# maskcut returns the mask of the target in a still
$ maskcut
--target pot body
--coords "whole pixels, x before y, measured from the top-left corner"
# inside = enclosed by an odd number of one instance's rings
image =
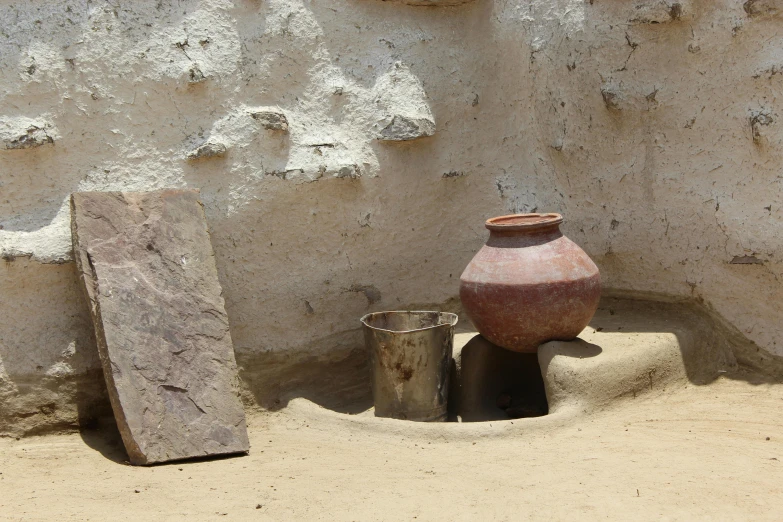
[[[600,297],[600,276],[598,268],[584,251],[560,232],[559,225],[563,218],[557,214],[522,214],[495,218],[486,221],[491,237],[461,274],[460,295],[463,307],[477,329],[488,341],[507,349],[519,352],[536,352],[539,345],[550,340],[572,340],[586,327],[596,311]]]

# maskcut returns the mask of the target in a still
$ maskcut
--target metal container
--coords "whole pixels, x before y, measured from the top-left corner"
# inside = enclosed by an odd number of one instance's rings
[[[364,326],[366,344],[369,350],[372,370],[372,388],[376,416],[419,421],[444,421],[447,416],[447,403],[454,331],[458,318],[456,314],[432,311],[390,311],[369,314],[360,319]]]

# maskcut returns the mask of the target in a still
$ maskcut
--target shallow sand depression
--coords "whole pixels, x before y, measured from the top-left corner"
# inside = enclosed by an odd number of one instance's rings
[[[286,520],[518,520],[630,519],[641,520],[779,520],[783,498],[783,387],[724,377],[708,386],[688,386],[652,397],[625,400],[612,409],[566,422],[552,423],[542,418],[487,423],[486,433],[469,432],[460,437],[446,436],[434,429],[405,436],[404,422],[369,419],[358,426],[354,419],[318,407],[302,398],[292,401],[289,408],[273,414],[250,415],[250,456],[142,468],[127,466],[119,438],[96,432],[0,441],[0,518],[7,520],[158,520],[187,519]]]
[[[707,335],[692,316],[677,308],[608,301],[578,342],[545,344],[539,355],[551,411],[542,417],[480,422],[421,423],[375,418],[369,410],[351,416],[322,407],[304,398],[291,397],[280,411],[249,411],[250,455],[232,458],[182,462],[145,468],[129,466],[121,442],[110,420],[97,429],[71,434],[0,440],[0,518],[6,520],[211,519],[264,520],[542,520],[589,519],[682,520],[778,520],[783,506],[783,385],[736,364],[729,352],[703,343]],[[476,335],[464,331],[457,336],[457,354]]]

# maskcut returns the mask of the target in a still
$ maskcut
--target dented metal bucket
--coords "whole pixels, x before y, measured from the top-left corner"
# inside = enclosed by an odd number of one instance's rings
[[[376,416],[418,421],[444,421],[447,416],[447,401],[454,332],[458,319],[456,314],[432,311],[390,311],[369,314],[361,318],[364,328],[366,344],[369,350],[372,370],[372,388]]]

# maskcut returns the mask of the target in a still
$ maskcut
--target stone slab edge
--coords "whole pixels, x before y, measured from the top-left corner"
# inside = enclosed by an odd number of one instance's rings
[[[149,461],[141,450],[133,437],[122,408],[121,402],[115,392],[116,387],[109,357],[105,331],[104,331],[100,305],[96,298],[97,292],[97,285],[91,277],[86,277],[87,271],[92,272],[91,263],[88,253],[79,247],[79,235],[77,225],[77,216],[74,198],[76,194],[72,194],[70,200],[72,241],[73,247],[73,255],[77,268],[82,287],[85,292],[93,321],[100,360],[109,393],[109,398],[116,422],[131,463],[135,465],[148,465],[158,463],[162,461]],[[243,451],[235,451],[230,453],[249,453],[249,443]],[[202,209],[203,223],[207,222]]]

